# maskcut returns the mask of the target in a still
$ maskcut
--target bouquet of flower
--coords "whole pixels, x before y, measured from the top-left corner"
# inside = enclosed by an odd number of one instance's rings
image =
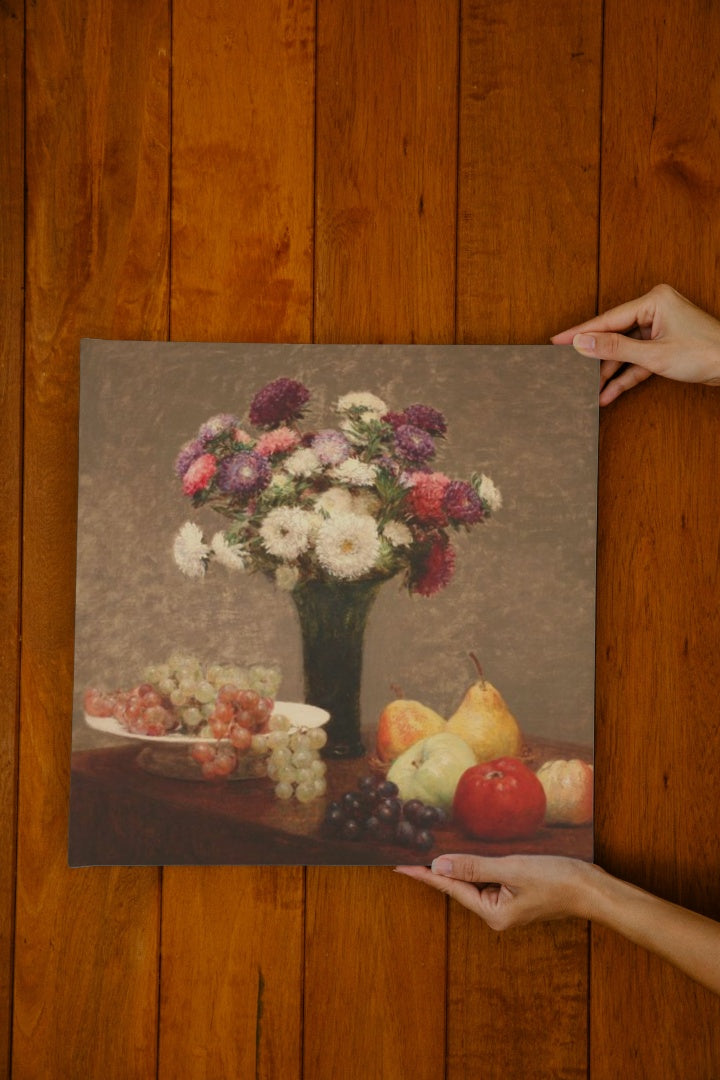
[[[450,534],[483,523],[501,504],[501,495],[488,477],[474,473],[468,482],[434,470],[434,461],[447,427],[443,413],[425,404],[413,404],[396,413],[373,393],[357,392],[341,396],[335,406],[339,419],[336,428],[301,429],[311,393],[300,381],[279,377],[259,390],[252,399],[246,423],[235,415],[221,414],[210,418],[181,450],[174,465],[184,493],[197,508],[208,505],[229,521],[207,544],[197,523],[185,522],[174,542],[174,556],[179,569],[190,577],[201,577],[212,559],[232,570],[262,572],[288,591],[310,581],[338,582],[381,581],[402,572],[409,592],[430,597],[449,583],[455,568],[455,553]]]

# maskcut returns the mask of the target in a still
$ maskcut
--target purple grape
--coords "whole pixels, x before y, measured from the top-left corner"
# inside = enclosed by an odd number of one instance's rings
[[[425,852],[430,850],[433,846],[435,842],[433,835],[427,829],[419,829],[415,835],[413,843],[413,847],[420,852]]]
[[[345,822],[345,815],[340,805],[336,803],[331,803],[327,808],[324,819],[325,824],[330,830],[338,832]]]
[[[439,815],[442,813],[439,808],[432,806],[423,806],[421,811],[418,816],[417,824],[424,829],[430,828],[440,823],[440,819]]]
[[[413,825],[408,820],[401,820],[397,825],[395,832],[395,838],[397,842],[403,846],[413,846],[416,839],[416,831]]]
[[[394,797],[398,795],[399,790],[396,784],[391,781],[386,780],[379,784],[377,790],[380,797],[385,798]]]
[[[358,790],[364,794],[370,792],[374,792],[377,786],[377,778],[372,775],[365,775],[358,780]]]
[[[343,839],[350,841],[358,840],[362,832],[361,824],[353,818],[345,822],[342,827],[341,834]]]
[[[411,799],[403,804],[403,813],[405,818],[414,825],[420,825],[421,817],[426,808],[420,799]]]
[[[342,799],[342,807],[347,817],[358,819],[364,815],[364,809],[362,801],[357,792],[347,792]]]

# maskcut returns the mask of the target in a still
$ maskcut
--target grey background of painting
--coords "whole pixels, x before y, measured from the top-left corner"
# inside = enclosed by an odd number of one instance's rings
[[[286,374],[304,381],[313,393],[306,426],[334,427],[333,401],[346,392],[369,389],[396,411],[415,401],[430,404],[447,415],[448,433],[435,467],[466,480],[474,470],[487,472],[502,491],[504,506],[489,522],[458,538],[457,572],[449,587],[431,599],[410,596],[393,581],[384,586],[370,616],[365,645],[362,709],[368,736],[396,686],[448,717],[474,677],[468,651],[480,656],[487,678],[499,688],[525,731],[589,745],[593,736],[597,437],[597,370],[570,349],[547,346],[318,346],[85,341],[82,345],[74,720],[73,745],[77,749],[114,741],[89,731],[83,722],[81,699],[85,686],[126,687],[139,681],[145,663],[163,660],[174,649],[190,651],[204,661],[278,661],[283,668],[282,700],[303,700],[299,627],[292,600],[258,575],[239,575],[214,564],[201,581],[184,578],[172,559],[172,541],[185,519],[197,520],[209,537],[224,521],[211,510],[194,512],[172,470],[177,451],[213,413],[232,412],[244,418],[253,393],[272,378]]]

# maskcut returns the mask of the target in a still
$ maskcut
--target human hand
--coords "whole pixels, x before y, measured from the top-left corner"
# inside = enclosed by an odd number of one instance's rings
[[[642,297],[632,300],[552,337],[553,344],[572,344],[583,355],[600,359],[600,405],[609,404],[621,394],[655,373],[679,381],[720,385],[720,322],[694,305],[671,287],[663,284],[655,287]]]
[[[589,886],[595,875],[604,873],[599,868],[579,860],[559,856],[515,855],[500,857],[483,857],[460,854],[451,854],[437,857],[430,868],[418,866],[397,866],[396,871],[423,882],[452,897],[483,919],[495,931],[530,923],[574,916],[589,917],[588,902]]]

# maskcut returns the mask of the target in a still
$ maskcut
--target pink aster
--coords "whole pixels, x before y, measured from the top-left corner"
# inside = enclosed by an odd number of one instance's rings
[[[296,432],[285,426],[282,426],[274,430],[264,433],[259,439],[254,449],[259,454],[266,457],[289,451],[298,446],[300,438]]]
[[[448,521],[443,504],[445,492],[451,481],[445,474],[437,472],[430,473],[414,472],[409,475],[412,486],[406,497],[408,507],[413,515],[422,523],[443,525]]]
[[[184,475],[182,483],[184,493],[189,496],[206,489],[217,471],[217,460],[214,455],[207,453],[197,458],[189,467]]]
[[[429,551],[424,564],[410,586],[411,592],[427,597],[434,595],[447,585],[453,576],[455,568],[455,551],[447,541],[438,539],[434,541]]]

